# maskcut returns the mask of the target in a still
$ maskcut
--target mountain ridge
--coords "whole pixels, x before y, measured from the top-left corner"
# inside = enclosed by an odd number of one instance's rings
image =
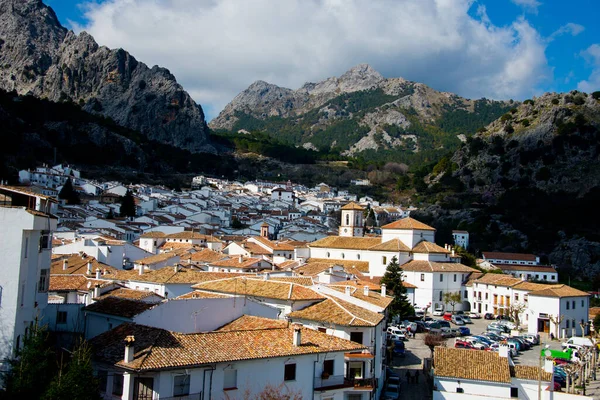
[[[202,108],[190,97],[167,69],[156,66],[150,68],[122,49],[111,49],[97,44],[91,35],[85,32],[76,34],[61,25],[52,9],[38,0],[0,0],[0,88],[24,95],[29,94],[54,101],[71,101],[77,103],[87,111],[109,117],[124,126],[141,132],[150,139],[170,144],[196,152],[202,151],[215,152],[209,141],[208,128]]]

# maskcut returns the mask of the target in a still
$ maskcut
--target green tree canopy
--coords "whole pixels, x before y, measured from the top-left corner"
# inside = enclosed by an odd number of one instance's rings
[[[121,217],[136,217],[136,207],[134,198],[131,190],[127,190],[126,195],[121,198],[121,202],[120,213]]]
[[[68,178],[58,195],[59,199],[65,200],[67,204],[80,204],[80,199],[79,195],[74,189],[72,182],[70,178]]]
[[[388,265],[385,273],[381,280],[381,284],[385,284],[387,288],[394,296],[394,298],[388,309],[391,317],[398,315],[402,317],[414,315],[414,308],[406,296],[406,289],[403,285],[403,272],[396,257],[394,256]]]

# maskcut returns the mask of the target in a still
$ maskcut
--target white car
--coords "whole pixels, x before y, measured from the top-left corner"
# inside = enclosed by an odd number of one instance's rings
[[[467,315],[471,318],[474,319],[480,319],[481,317],[481,315],[476,312],[471,312]]]
[[[443,316],[444,312],[444,310],[441,310],[437,309],[439,310],[434,310],[433,312],[433,316]]]

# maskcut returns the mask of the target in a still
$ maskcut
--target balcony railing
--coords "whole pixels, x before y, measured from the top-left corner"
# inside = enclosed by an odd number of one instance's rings
[[[377,388],[377,378],[362,378],[360,379],[354,379],[350,381],[353,383],[354,388],[359,389],[373,389]]]
[[[334,375],[327,378],[321,377],[314,377],[314,390],[319,391],[332,390],[342,388],[354,388],[358,390],[372,390],[377,388],[377,378],[356,378],[352,379],[346,378],[342,375]]]

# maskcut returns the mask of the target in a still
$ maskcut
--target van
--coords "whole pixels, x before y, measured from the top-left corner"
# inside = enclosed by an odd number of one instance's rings
[[[594,344],[591,339],[583,337],[572,337],[562,344],[562,345],[564,349],[566,345],[575,345],[588,347],[592,347],[595,345]]]

